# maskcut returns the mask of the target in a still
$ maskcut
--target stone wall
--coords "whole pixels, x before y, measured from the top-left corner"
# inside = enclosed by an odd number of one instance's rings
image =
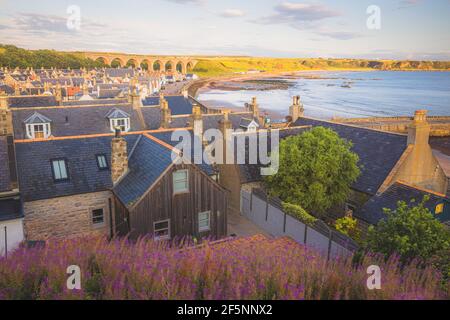
[[[109,234],[110,229],[109,216],[110,218],[108,199],[111,198],[112,207],[114,205],[113,196],[110,191],[98,192],[34,201],[24,203],[24,212],[25,216],[24,220],[25,240],[45,240],[51,238],[67,238],[98,234]],[[102,208],[104,211],[104,223],[100,226],[94,226],[92,222],[92,218],[91,214],[92,210]]]

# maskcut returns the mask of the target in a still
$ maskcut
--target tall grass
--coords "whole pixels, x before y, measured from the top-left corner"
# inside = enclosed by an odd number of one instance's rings
[[[109,241],[104,238],[95,237],[58,241],[49,241],[45,247],[20,248],[6,258],[0,258],[0,299],[436,299],[447,298],[439,288],[440,276],[430,267],[421,270],[413,264],[402,270],[396,257],[384,263],[376,257],[366,256],[360,266],[353,267],[350,259],[335,259],[328,262],[317,252],[287,239],[269,240],[262,237],[245,238],[215,243],[208,243],[195,247],[172,247],[146,239],[141,239],[136,242],[120,239]],[[382,271],[382,290],[368,290],[366,284],[367,276],[366,269],[369,264],[378,264]],[[68,290],[66,286],[66,268],[74,263],[82,269],[81,290]]]

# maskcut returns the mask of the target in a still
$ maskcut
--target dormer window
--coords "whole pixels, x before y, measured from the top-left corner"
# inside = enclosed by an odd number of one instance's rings
[[[29,117],[25,120],[26,132],[27,138],[32,139],[48,139],[51,135],[51,120],[44,116],[36,112]]]
[[[130,115],[123,111],[119,109],[115,108],[109,114],[108,112],[107,118],[109,119],[110,125],[110,130],[115,133],[115,129],[118,128],[123,132],[128,132],[130,129]]]
[[[120,119],[111,119],[110,122],[111,127],[111,131],[115,132],[115,128],[119,128],[122,132],[128,132],[130,129],[130,122],[129,118],[122,118]]]
[[[259,125],[254,119],[242,118],[240,122],[240,127],[244,129],[248,132],[256,132],[259,127]]]

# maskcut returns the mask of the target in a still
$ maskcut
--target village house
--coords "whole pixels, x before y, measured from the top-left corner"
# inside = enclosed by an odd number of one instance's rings
[[[227,229],[226,224],[227,218],[226,193],[209,175],[215,172],[206,165],[200,167],[192,164],[174,164],[171,158],[173,147],[155,137],[150,133],[121,135],[118,129],[116,134],[66,137],[43,140],[16,140],[16,153],[19,183],[23,205],[25,236],[27,240],[45,240],[51,238],[63,238],[102,233],[110,236],[127,235],[134,237],[150,234],[159,239],[166,239],[190,235],[198,237],[209,236],[218,238],[226,235]]]
[[[10,251],[14,250],[24,240],[23,229],[23,212],[22,203],[20,198],[20,194],[18,190],[15,167],[13,141],[11,136],[0,135],[0,257],[5,255]]]
[[[429,125],[426,118],[426,111],[418,110],[409,128],[408,135],[391,133],[305,117],[303,106],[298,97],[294,97],[290,110],[289,120],[284,127],[279,127],[280,140],[291,135],[298,134],[317,126],[329,128],[338,133],[340,137],[352,143],[352,151],[358,155],[361,174],[351,188],[351,193],[344,207],[332,208],[328,214],[337,218],[345,214],[352,215],[358,219],[361,227],[365,229],[370,224],[377,223],[383,216],[382,207],[395,209],[396,201],[403,200],[408,202],[420,196],[429,195],[432,200],[427,204],[430,210],[442,223],[448,223],[449,219],[448,212],[450,206],[448,190],[448,175],[429,144]],[[260,173],[261,165],[256,164],[227,164],[219,166],[221,183],[230,193],[230,206],[235,213],[241,210],[242,200],[241,191],[260,187],[262,180]]]

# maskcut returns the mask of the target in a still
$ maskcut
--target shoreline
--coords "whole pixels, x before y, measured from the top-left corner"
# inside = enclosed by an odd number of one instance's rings
[[[358,69],[351,68],[347,69],[318,69],[291,71],[285,71],[265,73],[267,72],[248,74],[236,74],[202,78],[195,81],[187,87],[189,94],[195,98],[198,96],[198,92],[203,89],[210,88],[210,84],[214,82],[238,81],[251,80],[259,80],[279,76],[294,76],[307,73],[338,72],[411,72],[450,72],[449,70],[438,70],[440,69],[432,70],[406,69],[390,70],[378,70],[370,68],[360,68]]]
[[[396,79],[395,74],[399,71],[384,70],[386,75],[372,76],[369,74],[373,72],[378,72],[378,70],[355,69],[337,70],[319,69],[321,70],[303,70],[291,72],[279,72],[243,74],[237,74],[200,79],[191,85],[190,92],[192,96],[194,93],[197,100],[201,95],[204,100],[200,101],[207,107],[218,110],[225,109],[232,111],[245,111],[244,102],[249,102],[250,96],[265,96],[264,91],[267,91],[270,97],[272,91],[287,90],[291,93],[291,82],[295,87],[297,82],[316,80],[318,84],[332,82],[328,86],[342,86],[340,82],[344,81],[343,86],[347,82],[352,83],[359,80],[371,80]],[[271,103],[266,102],[264,104],[271,109],[266,109],[260,106],[260,110],[274,120],[283,119],[286,115],[285,110],[280,111],[281,109],[276,100],[272,99]],[[378,115],[382,113],[374,112],[363,115],[368,112],[357,112],[358,108],[346,115],[341,114],[346,112],[345,108],[336,103],[336,108],[331,108],[333,115],[328,118],[339,117],[348,118],[369,116],[369,114]],[[202,95],[211,91],[214,92],[229,92],[234,98],[230,100],[222,100],[221,95]],[[286,94],[279,93],[283,98],[283,105],[290,102],[286,100]],[[316,106],[315,113],[327,113]],[[443,78],[448,80],[447,75],[443,75],[438,78]],[[439,114],[446,114],[445,110],[440,110]],[[420,78],[422,76],[416,74],[411,76]],[[243,99],[239,99],[240,95],[241,91]],[[407,73],[416,73],[413,71],[407,71]],[[411,77],[406,75],[399,78]],[[365,74],[358,77],[358,73]],[[383,86],[374,84],[375,87]],[[434,80],[434,76],[429,76]],[[353,100],[353,104],[358,103]]]

